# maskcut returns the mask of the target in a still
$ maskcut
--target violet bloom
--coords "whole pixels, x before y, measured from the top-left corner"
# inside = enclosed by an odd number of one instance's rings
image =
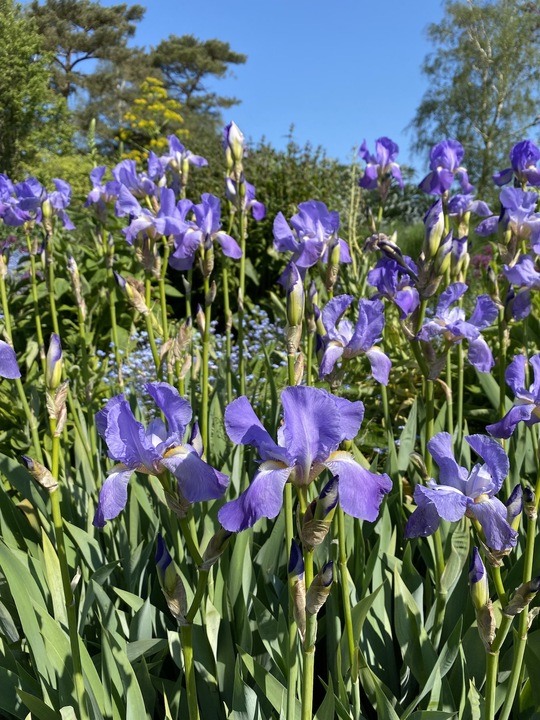
[[[395,179],[402,190],[403,188],[403,182],[399,165],[395,161],[399,151],[399,146],[390,139],[386,137],[382,137],[376,140],[375,147],[375,155],[370,154],[365,139],[359,150],[359,155],[367,164],[363,175],[359,182],[360,187],[371,190],[382,186],[383,183],[391,178]]]
[[[353,297],[349,295],[340,295],[330,300],[322,311],[322,321],[326,330],[326,334],[323,339],[324,345],[324,353],[320,363],[319,376],[321,380],[332,372],[337,361],[341,358],[347,360],[365,354],[370,362],[373,376],[378,382],[387,385],[391,365],[391,361],[382,350],[376,347],[376,343],[380,341],[385,322],[383,303],[379,300],[360,300],[358,320],[355,327],[348,319],[340,319],[353,301]]]
[[[248,399],[243,396],[232,402],[225,411],[225,423],[228,435],[234,443],[253,445],[258,449],[261,463],[248,489],[236,499],[225,504],[218,513],[219,520],[225,529],[236,532],[250,528],[260,517],[275,518],[283,505],[283,490],[287,480],[301,487],[310,484],[326,468],[339,477],[339,502],[344,511],[354,517],[374,521],[377,517],[383,496],[390,491],[392,484],[388,476],[373,473],[359,465],[350,453],[338,450],[342,440],[352,440],[358,432],[364,415],[364,406],[360,401],[352,402],[332,395],[324,390],[311,387],[297,386],[286,388],[281,394],[284,421],[278,432],[278,444],[274,441],[258,419]]]
[[[241,249],[235,240],[221,229],[220,208],[220,200],[215,196],[205,192],[201,197],[202,202],[191,207],[195,218],[194,222],[188,222],[185,228],[179,236],[175,238],[175,249],[169,260],[171,266],[178,270],[188,270],[192,268],[198,249],[209,250],[215,241],[219,243],[225,256],[238,260],[242,255]],[[182,212],[186,213],[187,205],[178,204],[183,208]]]
[[[448,206],[448,215],[453,218],[461,225],[467,215],[472,213],[480,217],[487,217],[493,214],[486,202],[479,200],[475,200],[473,194],[456,194],[449,199]]]
[[[157,192],[156,184],[149,174],[137,172],[136,162],[133,160],[123,160],[113,168],[112,173],[115,180],[129,190],[132,195],[137,198],[142,198],[154,196]]]
[[[483,237],[496,233],[500,226],[503,231],[511,232],[517,239],[530,239],[531,246],[536,253],[540,253],[540,214],[535,212],[538,196],[534,191],[526,192],[517,188],[505,188],[500,192],[501,212],[499,216],[494,215],[481,222],[475,230],[476,234]]]
[[[117,180],[111,180],[104,183],[103,179],[107,170],[107,166],[100,166],[93,169],[90,173],[90,180],[92,184],[92,189],[88,194],[84,207],[96,206],[95,207],[98,218],[104,222],[106,221],[107,206],[116,202],[120,191],[121,185]]]
[[[227,198],[231,204],[242,212],[247,213],[250,209],[254,219],[258,221],[263,220],[266,215],[266,208],[264,204],[256,200],[256,191],[253,185],[244,180],[241,183],[245,189],[243,198],[240,198],[238,192],[238,183],[230,177],[226,177],[226,181],[225,190]]]
[[[324,256],[328,244],[335,244],[340,222],[338,212],[329,212],[325,204],[318,201],[309,201],[298,204],[299,212],[290,218],[290,226],[281,212],[275,218],[273,226],[274,246],[278,252],[293,252],[292,260],[303,275],[307,268],[314,266]],[[346,264],[351,262],[348,245],[343,239],[337,238],[340,248],[340,260]]]
[[[47,205],[52,214],[57,216],[66,230],[74,230],[75,227],[67,214],[66,209],[69,205],[71,200],[71,186],[67,182],[57,178],[53,179],[55,190],[49,194],[42,184],[34,177],[30,177],[23,182],[17,184],[14,188],[19,204],[20,209],[29,213],[36,222],[41,223],[44,218],[44,209]]]
[[[131,245],[141,234],[151,238],[170,235],[177,236],[186,230],[187,226],[183,216],[176,205],[174,191],[168,188],[160,188],[160,207],[155,214],[147,208],[142,208],[136,199],[125,187],[121,186],[117,203],[117,214],[129,214],[132,219],[129,226],[122,231],[126,237],[127,242]]]
[[[7,342],[0,340],[0,376],[9,379],[17,379],[21,377],[21,374],[17,363],[15,351]]]
[[[474,188],[469,182],[467,171],[461,164],[464,154],[463,146],[457,140],[449,139],[439,143],[432,148],[430,155],[430,167],[431,171],[418,186],[426,193],[434,195],[443,195],[451,186],[456,177],[459,182],[463,193],[470,193]]]
[[[510,152],[511,167],[503,170],[493,175],[493,180],[497,186],[501,186],[510,183],[514,175],[521,185],[540,186],[540,172],[537,167],[538,160],[540,160],[540,150],[531,140],[525,140],[515,144]]]
[[[509,299],[512,304],[512,316],[516,319],[520,320],[528,316],[531,309],[531,290],[540,290],[540,273],[536,270],[534,262],[531,256],[523,254],[513,266],[503,265],[503,272],[505,276],[510,284],[521,288],[520,292],[511,294]]]
[[[420,303],[418,291],[412,284],[418,273],[417,267],[410,257],[402,256],[403,262],[409,271],[404,268],[403,264],[384,256],[377,261],[376,267],[369,271],[367,278],[368,284],[375,287],[379,296],[385,297],[394,303],[400,310],[400,316],[402,320],[412,313]]]
[[[482,295],[478,297],[474,311],[469,320],[465,320],[465,311],[459,307],[450,307],[460,299],[469,287],[464,283],[453,283],[440,295],[434,319],[426,322],[417,337],[421,340],[429,341],[436,337],[443,336],[445,340],[451,343],[459,343],[465,338],[468,342],[468,360],[477,369],[482,372],[489,372],[495,363],[490,349],[486,342],[481,336],[480,331],[486,328],[494,322],[498,315],[498,307],[488,295]]]
[[[196,155],[190,151],[173,135],[169,135],[167,138],[169,145],[169,152],[160,158],[160,162],[165,170],[169,169],[172,173],[173,179],[172,188],[177,194],[187,183],[187,179],[189,166],[204,167],[208,165],[208,161],[204,157]]]
[[[3,221],[5,225],[12,227],[17,227],[22,225],[31,219],[31,215],[26,211],[19,208],[19,199],[15,195],[15,189],[13,184],[7,175],[0,173],[0,217]]]
[[[411,538],[431,535],[438,529],[441,519],[455,523],[465,516],[476,519],[481,525],[488,546],[495,550],[504,550],[516,545],[517,534],[508,523],[506,506],[494,496],[500,489],[509,469],[508,456],[496,440],[483,435],[472,435],[465,438],[470,447],[484,461],[474,465],[470,471],[459,465],[454,458],[451,434],[442,431],[428,441],[428,449],[439,467],[439,481],[429,480],[427,486],[416,485],[414,499],[418,506],[410,517],[405,528],[405,538]]]
[[[192,437],[188,444],[183,439],[186,427],[192,418],[192,410],[189,402],[182,398],[176,389],[164,382],[146,383],[145,389],[149,393],[164,416],[167,424],[160,418],[154,418],[146,429],[135,419],[129,404],[123,394],[111,398],[103,409],[96,413],[96,425],[99,433],[107,445],[110,458],[119,463],[113,467],[101,489],[98,505],[93,523],[97,527],[103,527],[106,521],[115,518],[125,507],[127,500],[127,484],[134,471],[159,476],[168,469],[176,479],[181,496],[191,503],[221,498],[228,484],[228,477],[201,460],[202,450],[198,438]]]
[[[540,422],[540,353],[531,357],[529,362],[533,370],[534,380],[527,389],[525,377],[525,371],[528,358],[524,355],[516,355],[506,370],[505,375],[506,382],[515,396],[515,403],[505,416],[498,422],[487,426],[487,430],[493,437],[508,439],[513,433],[519,422],[523,422],[529,427]]]

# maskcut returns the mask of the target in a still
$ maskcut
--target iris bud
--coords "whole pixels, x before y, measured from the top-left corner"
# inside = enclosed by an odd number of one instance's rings
[[[300,547],[293,538],[291,543],[291,547],[288,568],[288,574],[290,582],[290,590],[294,616],[302,641],[305,637],[306,621],[306,600],[303,557]]]
[[[470,589],[476,616],[479,635],[482,640],[488,652],[495,637],[496,624],[492,604],[489,598],[489,588],[487,574],[479,553],[478,548],[473,548],[473,555],[469,572]]]
[[[233,164],[241,164],[244,156],[245,144],[245,139],[243,134],[237,125],[233,122],[232,122],[224,128],[224,138],[223,142],[226,153],[228,163]]]
[[[338,499],[338,476],[333,476],[323,489],[318,498],[309,505],[304,515],[301,534],[304,547],[309,550],[322,543],[328,533],[336,510]]]
[[[330,592],[333,581],[333,562],[329,561],[322,569],[313,580],[307,592],[306,599],[306,611],[312,615],[316,615],[324,604]]]
[[[517,589],[508,605],[503,609],[503,613],[508,617],[512,617],[522,612],[525,607],[533,600],[540,588],[540,576],[528,582],[524,583]]]
[[[506,503],[507,511],[507,522],[513,529],[517,531],[519,527],[523,506],[523,493],[521,485],[517,484],[511,494]]]
[[[287,320],[288,324],[287,333],[287,351],[289,355],[295,354],[299,347],[302,333],[302,321],[304,316],[305,300],[303,281],[295,264],[291,262],[288,276],[286,306],[287,310]]]
[[[201,566],[201,570],[208,571],[217,561],[224,551],[233,532],[228,531],[221,527],[210,540],[203,556],[203,562]]]
[[[125,295],[130,305],[133,307],[144,316],[148,315],[150,311],[146,304],[145,300],[142,294],[136,286],[136,282],[137,281],[123,278],[118,272],[114,271],[114,276],[118,286]]]
[[[187,611],[187,603],[186,596],[182,581],[178,573],[161,535],[158,535],[156,554],[155,558],[158,578],[169,609],[171,613],[180,625],[186,624],[185,616]]]
[[[46,361],[46,385],[49,390],[55,390],[60,384],[62,377],[63,362],[62,359],[62,349],[60,339],[56,333],[52,333],[49,344]]]
[[[535,519],[537,516],[536,500],[535,493],[531,488],[525,488],[523,491],[523,508],[526,514],[529,519]]]
[[[479,552],[477,547],[474,547],[471,563],[469,570],[469,579],[471,595],[475,609],[480,611],[489,601],[489,588],[487,574]]]
[[[442,200],[438,199],[427,212],[424,218],[425,232],[423,248],[424,260],[429,261],[435,257],[440,246],[444,231],[444,217],[442,204]]]
[[[28,471],[37,482],[44,488],[50,492],[52,492],[58,488],[58,483],[52,474],[45,466],[29,457],[24,454],[21,458]]]
[[[456,278],[465,276],[470,261],[470,257],[468,253],[468,237],[465,236],[460,238],[454,238],[452,243],[451,262],[451,271],[452,277]]]
[[[450,267],[451,263],[453,242],[453,235],[451,230],[441,241],[434,260],[434,264],[435,272],[439,275],[444,275]]]

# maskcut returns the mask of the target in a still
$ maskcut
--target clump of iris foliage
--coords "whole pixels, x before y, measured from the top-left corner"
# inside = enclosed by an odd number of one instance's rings
[[[424,244],[417,258],[403,254],[398,236],[385,234],[385,203],[402,181],[395,142],[377,139],[374,155],[362,144],[360,187],[371,207],[368,237],[341,237],[339,214],[315,198],[305,198],[293,216],[276,215],[267,251],[283,262],[271,296],[259,298],[250,256],[250,231],[267,213],[250,180],[243,133],[231,122],[223,136],[224,196],[190,197],[190,177],[208,164],[171,136],[165,156],[150,153],[145,169],[128,160],[92,170],[87,200],[77,208],[66,181],[45,189],[34,177],[19,182],[0,174],[0,212],[4,237],[0,263],[3,338],[0,342],[0,715],[7,718],[290,720],[534,718],[540,711],[539,543],[538,539],[540,379],[538,159],[540,150],[528,140],[510,149],[510,167],[494,175],[501,202],[491,208],[475,194],[460,142],[446,139],[432,149],[429,172],[419,186],[433,201],[424,219]]]

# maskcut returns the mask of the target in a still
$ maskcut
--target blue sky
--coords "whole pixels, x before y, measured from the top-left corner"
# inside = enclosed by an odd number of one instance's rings
[[[294,124],[294,137],[301,144],[308,141],[324,147],[329,155],[345,161],[352,157],[352,149],[366,138],[371,148],[378,136],[387,135],[400,145],[399,161],[421,166],[422,160],[412,157],[409,149],[411,138],[406,129],[427,85],[419,68],[428,49],[424,28],[442,18],[442,3],[437,0],[283,0],[256,3],[245,0],[206,0],[201,4],[182,0],[141,0],[148,9],[135,38],[136,45],[155,45],[170,34],[192,34],[201,39],[217,38],[229,42],[232,49],[248,56],[247,64],[235,68],[233,76],[210,85],[220,93],[241,99],[241,104],[225,112],[224,121],[234,120],[248,137],[255,141],[263,137],[279,148],[284,147],[290,125]]]

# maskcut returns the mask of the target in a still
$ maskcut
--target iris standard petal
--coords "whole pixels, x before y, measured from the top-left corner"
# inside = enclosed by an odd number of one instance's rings
[[[147,383],[145,386],[146,391],[151,395],[159,409],[162,411],[167,421],[169,434],[175,433],[182,439],[186,428],[192,417],[192,409],[190,403],[181,396],[176,388],[165,382],[158,382],[154,383]]]
[[[127,488],[129,479],[132,474],[132,470],[113,470],[106,479],[100,491],[98,504],[93,521],[93,525],[99,528],[104,527],[106,521],[117,517],[127,504]]]
[[[533,369],[534,380],[531,385],[530,390],[535,400],[540,400],[540,354],[536,354],[529,359],[529,363]]]
[[[350,295],[340,295],[333,298],[327,303],[322,311],[322,319],[325,329],[332,339],[335,339],[335,330],[339,320],[351,304],[354,298]]]
[[[392,365],[390,358],[381,350],[377,348],[373,348],[365,353],[370,362],[373,378],[380,383],[384,385],[388,385],[389,375]]]
[[[330,469],[332,473],[339,476],[339,503],[345,513],[354,517],[372,522],[376,520],[384,495],[392,489],[392,483],[388,475],[373,473],[359,465],[349,453],[338,451],[331,454],[325,465]]]
[[[143,426],[135,418],[128,403],[122,393],[110,399],[105,407],[96,414],[96,425],[99,433],[107,445],[110,457],[114,460],[122,463],[133,470],[142,465],[151,473],[154,468],[155,464],[160,462],[160,456],[147,437]]]
[[[335,396],[328,393],[336,405],[339,413],[341,434],[341,440],[352,440],[357,435],[364,417],[364,404],[360,401],[349,401],[348,399]]]
[[[437,305],[436,314],[438,317],[442,317],[451,305],[459,300],[467,290],[468,286],[464,283],[453,283],[444,291],[440,295]]]
[[[316,388],[304,386],[286,387],[281,396],[284,414],[283,435],[289,456],[297,467],[297,481],[302,484],[308,482],[310,469],[314,462],[325,462],[332,451],[336,450],[342,438],[338,408],[331,395]]]
[[[453,487],[461,492],[465,492],[468,474],[466,469],[458,465],[454,457],[452,442],[452,436],[446,432],[439,432],[428,441],[427,446],[430,453],[439,467],[439,479],[440,483]]]
[[[283,467],[282,463],[271,461],[267,461],[262,464],[247,490],[236,499],[225,504],[218,512],[218,520],[224,528],[231,532],[239,532],[253,526],[258,519],[265,517],[272,519],[278,515],[283,504],[283,489],[293,468],[289,467]]]
[[[477,298],[476,306],[473,313],[468,322],[480,329],[488,328],[497,318],[498,314],[498,308],[492,299],[487,295],[482,295]]]
[[[298,244],[282,212],[279,212],[275,219],[273,224],[274,246],[278,252],[283,252],[287,251],[296,252]]]
[[[506,369],[505,376],[506,383],[512,391],[515,396],[522,397],[524,392],[532,398],[525,388],[525,370],[527,362],[527,359],[525,355],[515,355],[513,359]]]
[[[359,301],[359,315],[353,336],[349,344],[353,352],[365,352],[371,348],[375,343],[379,341],[385,324],[384,309],[383,303],[379,299],[371,300],[363,299]]]
[[[471,365],[481,372],[489,373],[495,363],[491,350],[484,339],[479,337],[469,342],[468,347],[468,359]]]
[[[226,430],[229,437],[235,444],[252,445],[257,448],[263,461],[272,459],[286,461],[287,457],[286,449],[278,446],[264,427],[252,408],[251,404],[246,396],[241,396],[228,405],[225,411],[224,418]]]
[[[484,461],[494,482],[494,488],[493,493],[497,493],[500,489],[505,478],[508,474],[509,470],[509,460],[505,451],[497,441],[485,435],[476,434],[474,435],[466,436],[465,439],[470,446]]]

